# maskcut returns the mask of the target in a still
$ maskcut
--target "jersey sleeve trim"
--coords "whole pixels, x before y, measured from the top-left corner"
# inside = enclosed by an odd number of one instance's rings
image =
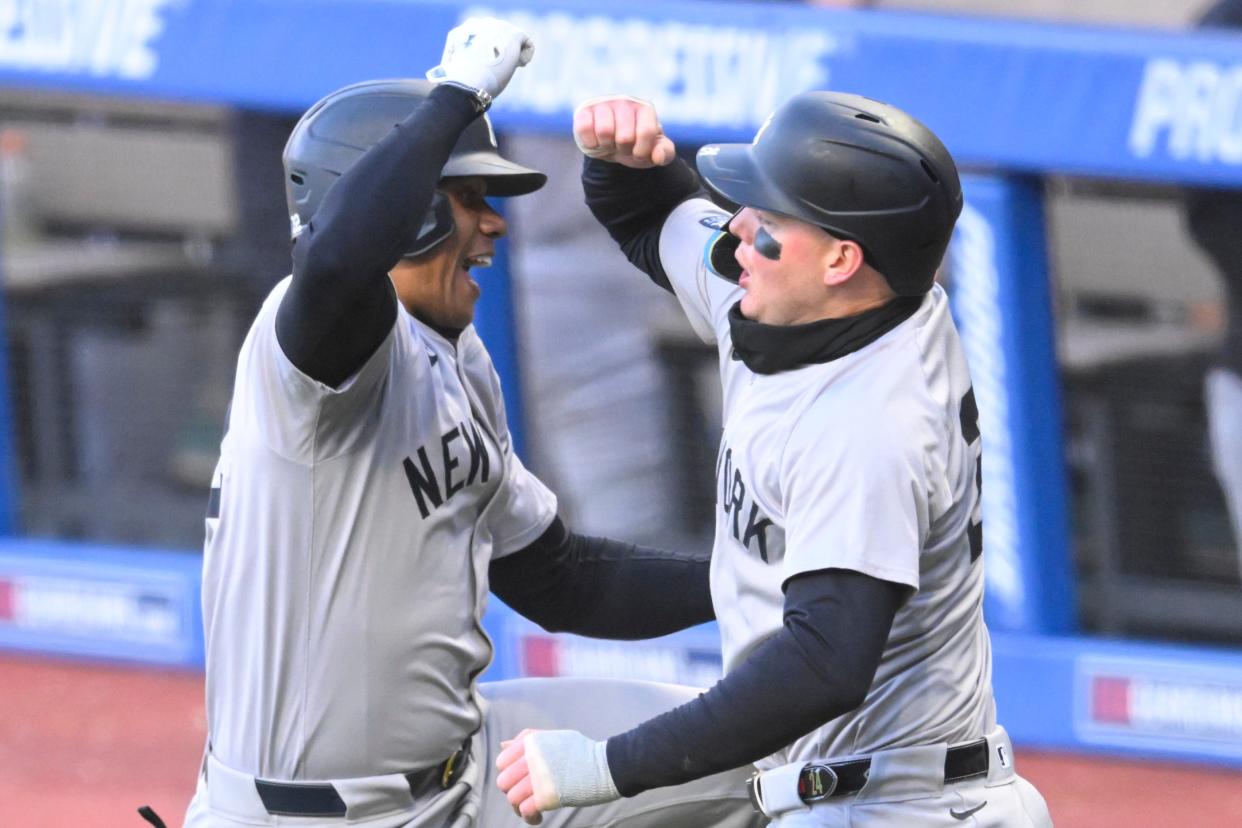
[[[856,572],[879,580],[912,588],[917,593],[920,583],[919,573],[905,568],[884,566],[884,565],[855,558],[841,558],[833,557],[830,568]],[[783,573],[782,586],[786,585],[793,579],[806,574],[823,570],[809,564],[794,571],[792,567]]]
[[[237,383],[234,392],[234,415],[244,417],[267,447],[278,455],[292,462],[307,464],[330,459],[347,451],[363,436],[370,421],[367,412],[382,396],[399,332],[395,324],[364,364],[336,388],[304,373],[285,353],[276,336],[275,325],[276,310],[288,284],[288,279],[275,288],[257,317],[240,355]]]
[[[528,547],[547,531],[556,517],[556,504],[554,500],[550,505],[542,509],[536,520],[525,528],[501,538],[494,539],[495,551],[492,557],[496,559],[505,557]]]
[[[708,262],[710,246],[720,233],[719,227],[729,216],[711,201],[703,198],[691,198],[681,203],[670,213],[661,230],[659,248],[661,263],[671,285],[695,333],[704,343],[715,344],[720,338],[718,328],[723,324],[727,310],[741,289],[718,276],[710,268]]]
[[[310,387],[325,398],[340,397],[349,394],[356,387],[366,385],[366,381],[376,372],[375,364],[387,364],[387,359],[395,338],[396,324],[394,324],[376,349],[358,369],[336,386],[316,379],[303,371],[278,347],[279,356],[290,376]]]

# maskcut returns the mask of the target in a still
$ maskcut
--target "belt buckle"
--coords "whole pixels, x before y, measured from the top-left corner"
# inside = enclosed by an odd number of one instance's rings
[[[444,762],[440,780],[441,789],[447,789],[457,782],[464,771],[467,764],[466,752],[469,746],[463,745]]]
[[[749,801],[755,813],[764,814],[760,797],[760,779],[761,773],[756,771],[746,780],[746,788]]]
[[[799,775],[798,784],[798,793],[803,802],[816,802],[832,796],[836,789],[839,781],[838,775],[831,766],[823,764],[811,764],[806,766]]]

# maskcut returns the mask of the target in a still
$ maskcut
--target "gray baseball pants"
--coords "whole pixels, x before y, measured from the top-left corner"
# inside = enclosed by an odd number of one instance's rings
[[[472,742],[471,759],[460,779],[448,789],[419,802],[411,799],[405,779],[398,775],[331,781],[348,808],[346,817],[326,818],[270,815],[256,793],[253,778],[208,759],[208,783],[201,777],[186,817],[186,828],[240,828],[244,826],[299,826],[303,828],[338,828],[349,824],[371,828],[519,828],[524,825],[495,785],[495,760],[500,744],[525,728],[577,730],[598,740],[620,732],[696,697],[699,689],[647,682],[594,679],[521,679],[480,685],[487,706],[483,728]],[[659,789],[591,808],[564,808],[544,815],[545,828],[760,828],[768,820],[752,810],[744,787],[751,770],[749,766],[679,786]]]
[[[809,805],[801,802],[793,791],[770,790],[781,769],[762,775],[763,788],[783,806],[769,809],[773,817],[772,828],[886,828],[893,825],[914,828],[945,828],[965,826],[972,828],[1051,828],[1053,824],[1044,799],[1032,785],[1015,773],[1012,745],[1003,728],[998,727],[988,736],[989,768],[986,776],[950,783],[945,783],[945,744],[893,749],[870,754],[870,767],[865,786],[855,794],[825,799]],[[796,777],[785,776],[784,784],[796,784]],[[832,761],[843,761],[853,757],[834,757]]]

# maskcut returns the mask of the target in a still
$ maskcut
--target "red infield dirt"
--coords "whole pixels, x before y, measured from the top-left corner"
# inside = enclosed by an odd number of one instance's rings
[[[204,740],[205,727],[201,674],[74,662],[6,654],[0,657],[0,825],[24,828],[141,828],[147,824],[135,813],[138,805],[151,804],[170,826],[180,825],[194,782]],[[1032,752],[1019,752],[1019,768],[1046,796],[1058,828],[1138,828],[1142,826],[1193,825],[1197,828],[1242,827],[1242,772],[1203,767]]]

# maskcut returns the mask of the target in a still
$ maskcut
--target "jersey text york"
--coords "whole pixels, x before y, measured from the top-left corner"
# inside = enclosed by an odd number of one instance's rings
[[[730,521],[730,530],[733,537],[747,549],[755,551],[765,563],[770,563],[767,530],[774,522],[761,512],[757,503],[748,494],[741,470],[734,465],[732,449],[724,445],[717,467],[718,498],[725,520]]]

